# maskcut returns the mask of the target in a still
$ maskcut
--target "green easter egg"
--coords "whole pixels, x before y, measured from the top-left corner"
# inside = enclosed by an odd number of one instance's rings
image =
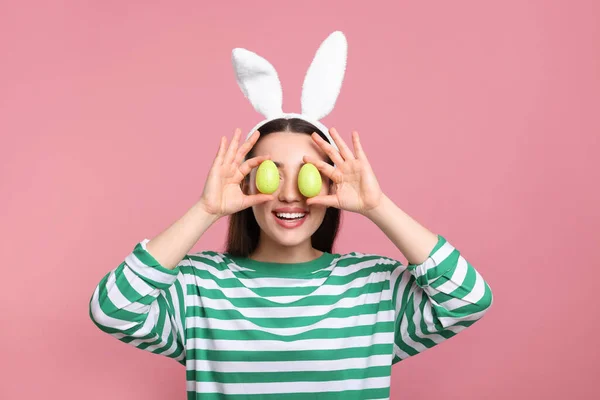
[[[256,173],[256,185],[258,189],[261,193],[270,194],[276,191],[279,185],[280,178],[278,169],[274,162],[270,160],[264,160],[259,166]]]
[[[316,167],[316,166],[310,163],[305,163],[300,170],[298,177],[298,186],[300,191],[304,196],[309,197],[313,197],[319,194],[322,184],[322,179],[320,173]]]

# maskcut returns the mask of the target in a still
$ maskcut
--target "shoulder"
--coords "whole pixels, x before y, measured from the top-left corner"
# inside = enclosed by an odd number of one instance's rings
[[[181,261],[178,266],[183,272],[191,272],[198,269],[204,270],[213,268],[220,270],[227,268],[227,266],[231,261],[227,254],[221,252],[208,250],[198,251],[199,252],[188,253]]]
[[[401,262],[393,258],[373,253],[368,253],[355,251],[341,254],[336,254],[337,265],[341,267],[360,264],[361,266],[368,267],[374,267],[376,266],[388,270],[392,270],[398,266],[402,266]]]

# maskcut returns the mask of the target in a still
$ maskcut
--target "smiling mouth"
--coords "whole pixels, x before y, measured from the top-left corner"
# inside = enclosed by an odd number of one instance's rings
[[[274,219],[279,226],[285,229],[293,229],[302,226],[307,219],[309,214],[305,212],[289,213],[273,212]]]
[[[273,214],[279,219],[285,221],[292,221],[299,220],[303,218],[308,214],[306,213],[278,213],[274,212]]]

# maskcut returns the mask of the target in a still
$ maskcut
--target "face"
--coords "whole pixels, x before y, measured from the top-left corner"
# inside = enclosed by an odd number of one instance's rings
[[[259,140],[254,147],[253,156],[270,155],[272,160],[279,167],[280,183],[277,191],[273,193],[274,200],[253,206],[254,215],[261,230],[261,235],[266,235],[271,241],[284,246],[294,246],[305,243],[321,225],[325,215],[326,207],[317,205],[306,206],[307,198],[302,195],[298,188],[298,174],[303,164],[303,156],[307,155],[327,161],[327,156],[314,142],[308,134],[300,133],[278,132],[269,134]],[[249,194],[255,194],[259,193],[255,183],[256,167],[249,175]],[[319,195],[329,195],[330,180],[321,173],[323,184]]]

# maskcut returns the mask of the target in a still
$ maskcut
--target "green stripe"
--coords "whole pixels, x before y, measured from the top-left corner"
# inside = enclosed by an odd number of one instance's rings
[[[432,284],[439,278],[443,276],[451,277],[458,264],[458,261],[460,257],[460,253],[458,250],[454,249],[450,254],[435,267],[428,270],[427,273],[427,282]]]
[[[218,393],[202,393],[188,392],[187,400],[224,400],[225,398],[228,400],[305,400],[309,399],[328,400],[361,400],[372,399],[389,398],[390,392],[388,388],[370,389],[351,391],[329,392],[285,393],[287,394],[262,394],[250,395],[246,394],[234,395],[226,395]]]
[[[371,282],[361,287],[351,288],[338,295],[322,295],[305,297],[289,304],[273,302],[267,299],[255,297],[228,297],[221,291],[217,289],[207,289],[199,287],[193,284],[186,285],[186,291],[188,295],[198,295],[204,298],[208,298],[218,300],[226,300],[237,308],[256,308],[265,307],[280,308],[312,306],[327,306],[332,305],[346,298],[355,298],[363,294],[380,293],[389,287],[389,280],[379,282]]]
[[[407,330],[410,338],[414,341],[422,344],[428,348],[434,347],[436,343],[430,339],[424,338],[418,338],[416,335],[416,329],[415,325],[413,321],[414,313],[414,297],[411,297],[408,303],[406,308],[405,317],[408,323]],[[421,315],[423,315],[423,309],[427,301],[426,296],[423,296],[422,300],[419,304],[419,308],[421,312]],[[434,322],[436,319],[434,315]]]
[[[253,362],[254,361],[262,362],[275,361],[288,361],[335,360],[349,358],[361,358],[368,357],[372,355],[390,355],[391,358],[393,348],[391,343],[387,344],[377,344],[369,346],[330,350],[320,350],[316,351],[312,350],[278,351],[233,351],[229,350],[223,351],[199,349],[188,349],[186,353],[187,358],[190,360],[233,361]]]
[[[143,296],[132,287],[129,281],[125,276],[123,270],[126,265],[123,261],[115,271],[116,285],[126,299],[131,302],[138,302],[145,305],[150,305],[155,300],[156,296],[149,295]],[[134,272],[130,270],[133,275],[137,277]]]
[[[143,249],[140,242],[135,247],[133,251],[133,256],[134,254],[145,267],[155,269],[169,276],[174,277],[179,273],[179,267],[175,267],[174,269],[168,269],[162,266],[150,253]],[[132,272],[134,273],[146,282],[153,287],[165,290],[169,288],[170,283],[166,283],[155,281],[143,275],[136,273],[132,268]]]
[[[373,266],[359,269],[352,273],[345,276],[329,276],[323,284],[335,286],[346,285],[357,278],[366,277],[374,273],[381,272],[390,272],[392,265],[377,264]],[[198,278],[214,281],[220,288],[236,288],[247,287],[236,277],[221,278],[211,274],[208,270],[194,269],[190,269],[191,275]],[[315,285],[311,287],[272,287],[267,289],[276,290],[284,295],[291,295],[294,293],[305,294],[307,290],[312,291],[318,284],[316,276],[311,279],[304,279],[307,281],[315,280]],[[269,279],[262,275],[254,279]],[[252,280],[253,278],[243,276],[238,278]],[[252,290],[257,291],[263,288],[253,288]],[[300,278],[289,278],[297,281]],[[195,279],[190,278],[191,282]]]
[[[325,328],[315,329],[299,334],[286,336],[255,330],[229,330],[217,329],[195,328],[189,328],[187,332],[187,338],[209,339],[214,340],[246,340],[250,341],[259,340],[272,340],[284,342],[293,342],[299,340],[336,338],[341,339],[360,336],[369,336],[378,333],[392,332],[394,323],[392,320],[391,322],[378,322],[373,325],[361,326],[356,326],[344,328]]]
[[[385,366],[381,366],[362,369],[350,369],[335,371],[312,371],[264,372],[230,372],[200,371],[190,370],[186,371],[186,379],[193,381],[200,381],[224,383],[259,383],[282,382],[311,382],[334,381],[353,379],[361,379],[383,377],[390,375],[391,365]]]
[[[288,328],[297,327],[302,327],[314,324],[326,318],[346,318],[364,314],[374,314],[380,311],[387,311],[392,309],[391,302],[360,305],[349,308],[341,308],[333,309],[325,315],[288,318],[270,318],[266,317],[256,318],[250,318],[244,317],[240,311],[234,310],[218,310],[206,307],[188,306],[188,317],[202,317],[219,319],[223,320],[242,319],[250,321],[259,326],[269,328],[279,328],[284,327]]]
[[[110,300],[108,296],[108,292],[106,284],[108,280],[108,274],[105,279],[99,287],[99,303],[102,310],[105,314],[113,318],[129,322],[134,322],[140,324],[144,322],[146,318],[146,314],[136,313],[122,309],[117,308],[114,303]]]

